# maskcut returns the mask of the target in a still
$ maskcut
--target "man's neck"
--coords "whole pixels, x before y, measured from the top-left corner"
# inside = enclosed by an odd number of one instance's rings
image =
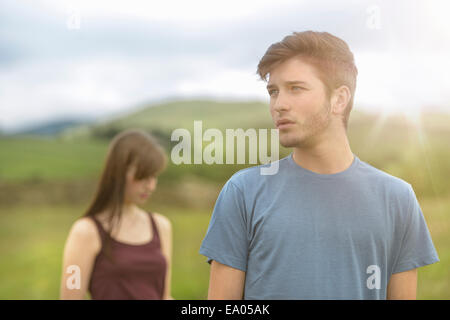
[[[312,147],[307,148],[299,147],[294,148],[293,155],[293,161],[303,168],[319,174],[335,174],[346,170],[352,163],[354,159],[353,151],[352,153],[347,136],[345,132],[340,132],[339,134],[335,134],[328,137]]]

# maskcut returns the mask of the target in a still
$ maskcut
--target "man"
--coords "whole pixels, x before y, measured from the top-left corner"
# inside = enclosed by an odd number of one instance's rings
[[[344,41],[328,33],[307,31],[293,34],[270,46],[258,65],[258,73],[263,80],[269,79],[267,88],[270,96],[270,111],[274,124],[279,130],[281,145],[293,148],[293,153],[279,161],[278,173],[271,175],[260,175],[259,165],[235,173],[224,186],[216,203],[210,224],[199,252],[208,257],[211,267],[208,299],[416,299],[417,268],[439,261],[414,191],[409,183],[381,171],[362,161],[351,151],[347,136],[347,122],[353,103],[357,72],[352,53]]]

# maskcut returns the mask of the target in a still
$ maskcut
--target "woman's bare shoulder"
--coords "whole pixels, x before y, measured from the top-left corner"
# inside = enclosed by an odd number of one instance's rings
[[[64,261],[77,261],[81,263],[84,263],[90,259],[94,258],[100,251],[102,246],[101,240],[94,221],[88,217],[80,217],[73,223],[66,241],[64,252]]]
[[[97,247],[101,246],[100,245],[100,241],[98,232],[97,227],[95,223],[91,217],[85,217],[78,218],[73,224],[70,232],[72,237],[78,241],[83,242],[87,244],[93,244]]]
[[[72,228],[72,232],[82,236],[89,236],[96,235],[97,229],[95,223],[91,217],[84,216],[84,217],[79,218],[73,223]]]
[[[170,222],[169,218],[162,214],[157,212],[152,212],[152,216],[153,216],[156,222],[160,227],[162,230],[170,232],[172,227],[171,220]]]

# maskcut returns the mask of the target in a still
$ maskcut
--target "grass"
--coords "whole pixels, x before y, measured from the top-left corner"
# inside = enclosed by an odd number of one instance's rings
[[[0,139],[0,181],[7,182],[39,181],[46,180],[61,180],[76,179],[79,177],[91,177],[97,175],[103,164],[103,160],[106,155],[107,145],[104,141],[90,140],[66,141],[60,139],[50,138],[26,137],[18,138],[4,138]]]
[[[439,262],[419,269],[418,278],[418,298],[423,299],[450,299],[450,214],[450,197],[445,198],[430,198],[418,199],[427,223],[427,224],[440,260]]]
[[[0,217],[0,232],[1,236],[0,249],[1,262],[0,267],[0,299],[58,299],[60,282],[62,271],[62,255],[66,238],[72,224],[80,215],[83,208],[67,207],[51,207],[45,206],[34,208],[24,206],[10,209],[6,211],[2,210]],[[206,258],[198,253],[201,241],[209,223],[209,212],[182,210],[174,208],[161,208],[156,211],[164,214],[173,222],[174,246],[172,280],[172,296],[177,299],[206,299],[209,276],[209,266],[206,262]]]
[[[71,225],[80,215],[84,207],[48,206],[30,207],[25,205],[11,208],[7,210],[1,208],[0,217],[0,254],[1,258],[0,271],[0,299],[58,299],[62,264],[62,254],[65,241]],[[172,294],[175,299],[206,299],[209,277],[209,266],[206,262],[206,258],[200,255],[198,251],[210,220],[210,210],[189,210],[165,206],[151,208],[165,215],[172,221],[174,237],[173,271],[172,278]],[[425,199],[420,201],[436,248],[440,258],[440,262],[420,269],[418,283],[418,299],[450,299],[450,242],[449,223],[450,200]]]

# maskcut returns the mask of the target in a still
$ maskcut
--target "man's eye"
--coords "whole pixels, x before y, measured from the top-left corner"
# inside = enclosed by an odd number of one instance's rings
[[[271,90],[268,92],[270,97],[271,96],[273,96],[271,95],[277,91],[278,90]]]
[[[295,86],[291,88],[294,90],[299,91],[299,90],[304,88],[301,87]]]

